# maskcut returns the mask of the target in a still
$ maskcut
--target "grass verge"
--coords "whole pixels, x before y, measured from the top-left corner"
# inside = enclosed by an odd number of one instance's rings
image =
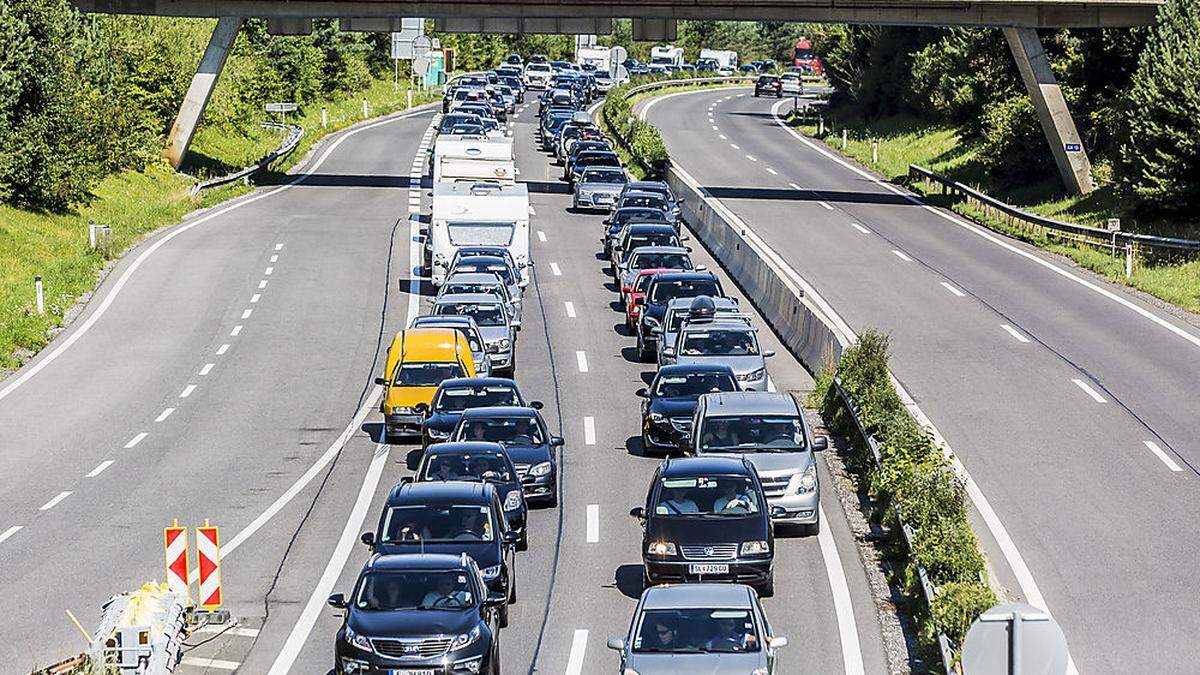
[[[100,272],[112,263],[101,253],[88,250],[88,220],[112,227],[112,252],[116,256],[158,229],[179,222],[186,213],[248,192],[251,188],[238,183],[193,196],[189,191],[194,179],[172,170],[164,160],[156,160],[140,171],[126,171],[108,177],[99,184],[92,201],[61,214],[23,210],[0,204],[0,376],[18,367],[44,347],[63,324],[67,313],[98,284]],[[321,106],[312,106],[297,118],[306,131],[295,151],[272,167],[276,171],[284,171],[301,161],[321,137],[362,120],[362,99],[367,98],[370,116],[387,114],[407,107],[407,91],[395,89],[390,81],[376,80],[367,89],[345,98],[326,102],[328,127],[321,127]],[[256,123],[236,132],[206,127],[197,133],[187,168],[201,176],[221,175],[255,162],[279,144],[278,132],[258,127]],[[34,276],[43,278],[45,314],[38,315],[35,303]],[[414,91],[414,105],[430,101],[435,94]]]
[[[975,145],[965,140],[956,129],[935,125],[906,115],[867,121],[857,116],[833,113],[822,137],[816,117],[788,116],[788,124],[896,183],[924,193],[920,183],[908,183],[908,164],[923,166],[980,189],[993,197],[1046,217],[1093,226],[1103,226],[1108,218],[1120,217],[1125,230],[1168,236],[1196,237],[1200,224],[1175,222],[1142,223],[1129,219],[1111,185],[1103,183],[1088,196],[1065,196],[1056,178],[1017,187],[991,184]],[[1157,260],[1139,258],[1130,277],[1125,276],[1124,259],[1092,247],[1013,227],[962,202],[945,200],[938,194],[927,194],[933,204],[949,208],[992,229],[1067,257],[1080,266],[1098,274],[1113,283],[1131,286],[1190,312],[1200,313],[1200,260],[1173,259]],[[879,162],[873,162],[873,139],[879,142]],[[843,130],[847,141],[843,147]]]

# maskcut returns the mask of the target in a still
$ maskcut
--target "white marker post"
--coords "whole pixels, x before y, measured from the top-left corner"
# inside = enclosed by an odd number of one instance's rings
[[[364,97],[362,100],[362,110],[363,118],[365,119],[369,117],[369,110],[367,101]]]
[[[327,117],[327,107],[322,105],[321,117],[322,129],[327,128],[328,124]]]
[[[845,128],[842,131],[842,150],[845,151],[848,145],[848,134]]]
[[[1131,277],[1133,269],[1134,248],[1132,242],[1126,243],[1125,252],[1125,275],[1127,279]]]
[[[88,229],[89,237],[89,250],[95,250],[96,246],[96,227],[95,223],[93,219],[89,219]]]
[[[43,286],[42,277],[38,274],[35,278],[35,285],[36,305],[37,313],[39,316],[44,314],[44,307]]]
[[[876,138],[872,143],[873,160],[873,164],[878,164],[879,152],[879,143]]]
[[[413,92],[411,88],[407,90],[407,108],[411,108],[413,105]]]

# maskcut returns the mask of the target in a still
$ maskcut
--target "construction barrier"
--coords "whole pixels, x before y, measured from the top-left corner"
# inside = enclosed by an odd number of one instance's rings
[[[186,527],[180,527],[176,518],[172,526],[164,528],[164,550],[166,569],[166,578],[168,586],[173,592],[190,597],[189,588],[189,560],[188,539],[186,533]]]
[[[197,563],[199,574],[199,605],[202,609],[210,611],[215,610],[222,605],[222,594],[220,568],[220,558],[219,527],[211,526],[206,519],[204,526],[196,528],[197,558]]]

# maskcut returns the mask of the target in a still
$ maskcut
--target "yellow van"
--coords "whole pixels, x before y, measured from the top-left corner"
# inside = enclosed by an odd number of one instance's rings
[[[385,420],[385,438],[420,434],[424,416],[440,383],[445,379],[476,376],[470,345],[462,332],[448,328],[410,328],[397,333],[388,349],[385,376],[376,378],[375,382],[386,387],[381,409]]]

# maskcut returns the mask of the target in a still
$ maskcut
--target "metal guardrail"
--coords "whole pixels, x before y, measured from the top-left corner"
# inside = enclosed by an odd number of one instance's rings
[[[1156,236],[1064,222],[1029,212],[991,197],[976,189],[929,169],[909,164],[909,181],[921,180],[927,185],[936,184],[941,186],[942,194],[960,197],[984,212],[985,216],[1001,219],[1011,226],[1020,227],[1027,230],[1036,228],[1048,234],[1055,233],[1069,239],[1108,250],[1114,253],[1124,249],[1126,244],[1132,244],[1136,249],[1164,249],[1175,253],[1182,252],[1190,256],[1200,255],[1200,240]]]
[[[198,183],[193,188],[192,193],[197,194],[202,190],[230,183],[251,175],[261,170],[276,160],[292,152],[298,144],[304,132],[303,128],[297,125],[285,125],[274,122],[264,122],[261,126],[265,128],[287,129],[288,133],[278,148],[262,158],[257,163],[225,176]]]
[[[900,529],[918,575],[919,583],[927,605],[931,607],[938,592],[931,582],[924,566],[912,555],[915,530],[907,524],[899,507],[893,499],[891,509],[900,525]],[[883,472],[882,459],[878,441],[868,432],[851,395],[844,387],[840,377],[834,376],[835,388],[871,453],[877,471]],[[943,667],[947,675],[955,674],[953,655],[954,647],[947,636],[939,631],[936,635]]]

